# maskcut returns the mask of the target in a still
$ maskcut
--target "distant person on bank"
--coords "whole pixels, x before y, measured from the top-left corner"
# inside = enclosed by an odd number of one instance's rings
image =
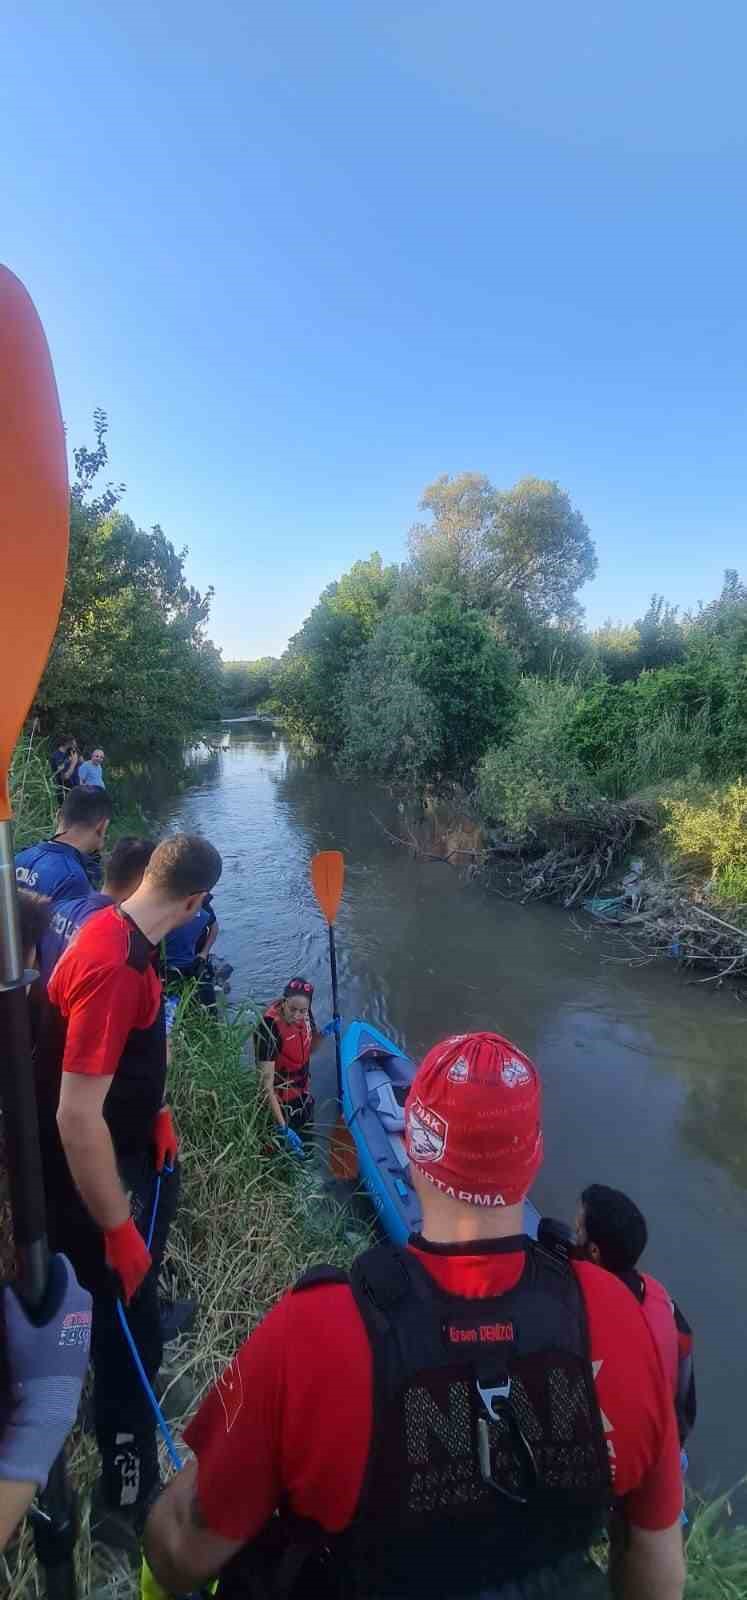
[[[78,768],[78,780],[81,786],[92,788],[105,788],[103,773],[104,751],[100,748],[95,748],[92,753],[90,759],[81,762]]]
[[[50,759],[53,780],[59,803],[63,802],[66,791],[78,784],[78,770],[80,759],[77,743],[72,735],[61,735]]]

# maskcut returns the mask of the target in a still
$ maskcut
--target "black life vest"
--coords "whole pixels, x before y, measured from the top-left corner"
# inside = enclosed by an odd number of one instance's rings
[[[431,1600],[488,1600],[508,1592],[518,1597],[523,1578],[533,1594],[531,1574],[582,1573],[584,1552],[604,1527],[613,1496],[608,1457],[589,1354],[584,1301],[570,1266],[528,1239],[510,1239],[490,1250],[526,1249],[526,1267],[516,1288],[494,1299],[465,1299],[445,1293],[411,1252],[380,1245],[357,1258],[349,1280],[371,1344],[373,1359],[373,1435],[359,1503],[351,1527],[335,1537],[317,1530],[316,1559],[322,1561],[324,1592],[355,1600],[397,1600],[425,1594]],[[244,1550],[220,1583],[220,1596],[290,1593],[289,1586],[270,1579],[266,1591],[255,1587],[262,1543]],[[301,1563],[314,1547],[312,1525],[288,1519],[285,1569],[294,1544]],[[345,1275],[321,1268],[300,1280],[297,1291],[325,1282],[346,1282]],[[280,1544],[282,1514],[265,1531]],[[329,1403],[344,1404],[345,1373],[341,1371],[339,1392]],[[311,1591],[302,1573],[297,1593]]]

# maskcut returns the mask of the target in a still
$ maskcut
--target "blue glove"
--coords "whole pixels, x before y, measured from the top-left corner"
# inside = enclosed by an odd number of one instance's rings
[[[304,1146],[298,1134],[291,1128],[286,1125],[279,1131],[280,1137],[284,1139],[288,1146],[291,1153],[295,1156],[303,1158],[305,1154]]]
[[[333,1018],[322,1028],[321,1032],[323,1037],[331,1037],[333,1034],[339,1036],[340,1030],[340,1025],[339,1018]]]
[[[91,1330],[91,1295],[79,1285],[69,1261],[62,1255],[51,1258],[49,1287],[38,1319],[33,1321],[11,1287],[2,1290],[6,1353],[11,1381],[12,1409],[0,1440],[0,1480],[35,1483],[44,1488],[51,1468],[75,1421],[88,1362]]]

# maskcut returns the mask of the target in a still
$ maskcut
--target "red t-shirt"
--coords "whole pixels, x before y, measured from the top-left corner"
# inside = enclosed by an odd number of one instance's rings
[[[162,998],[162,986],[153,965],[157,952],[132,921],[114,905],[90,917],[67,948],[54,969],[48,985],[48,998],[66,1023],[62,1071],[95,1076],[113,1076],[118,1067],[132,1030],[148,1030],[157,1018]]]
[[[244,1543],[254,1538],[282,1500],[296,1513],[335,1534],[349,1526],[357,1507],[372,1434],[372,1358],[368,1336],[349,1287],[324,1284],[298,1295],[286,1294],[243,1345],[186,1430],[185,1439],[198,1458],[198,1497],[207,1526],[218,1536]],[[624,1501],[627,1520],[650,1531],[671,1527],[683,1506],[679,1446],[672,1397],[639,1306],[626,1288],[610,1274],[587,1263],[573,1263],[587,1309],[596,1391],[607,1441],[615,1495]],[[499,1295],[516,1286],[524,1267],[524,1250],[497,1255],[434,1251],[420,1239],[410,1248],[445,1291],[474,1299]]]

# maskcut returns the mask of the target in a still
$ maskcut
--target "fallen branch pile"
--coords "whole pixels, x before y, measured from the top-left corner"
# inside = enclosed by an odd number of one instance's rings
[[[630,951],[630,964],[641,964],[658,955],[667,955],[685,966],[708,969],[706,975],[697,981],[719,984],[727,978],[747,977],[747,906],[723,907],[724,915],[715,913],[699,899],[691,898],[679,888],[665,883],[643,880],[640,885],[640,906],[638,910],[620,915],[617,931]]]
[[[488,887],[499,888],[524,902],[538,898],[559,900],[569,909],[582,898],[593,894],[630,847],[638,828],[654,826],[654,812],[638,802],[611,803],[599,800],[581,813],[553,818],[543,825],[543,842],[549,846],[538,856],[536,842],[533,855],[529,855],[530,844],[525,840],[517,851],[519,858],[517,865],[506,869],[505,863],[488,862],[485,878]]]

